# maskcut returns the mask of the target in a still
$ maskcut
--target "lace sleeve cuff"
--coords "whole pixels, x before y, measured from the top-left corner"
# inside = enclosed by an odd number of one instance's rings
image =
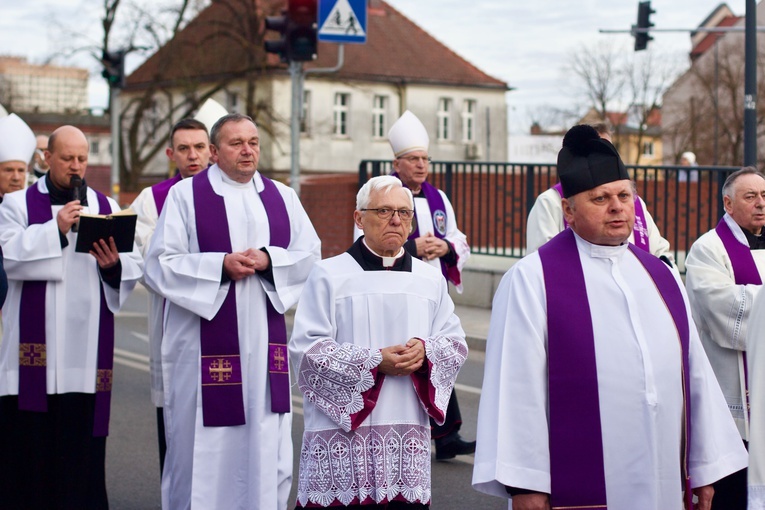
[[[351,344],[339,344],[332,340],[327,339],[316,342],[304,355],[299,368],[298,384],[306,399],[314,405],[347,432],[361,424],[375,406],[385,376],[377,371],[377,367],[382,361],[380,350],[364,348]]]

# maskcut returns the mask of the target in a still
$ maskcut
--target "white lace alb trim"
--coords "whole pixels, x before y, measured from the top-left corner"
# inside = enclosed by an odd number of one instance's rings
[[[448,405],[449,398],[459,371],[467,357],[467,347],[463,342],[443,336],[439,336],[425,342],[427,358],[432,364],[430,383],[435,388],[435,405],[445,413]]]
[[[328,339],[315,343],[305,354],[301,362],[298,378],[298,385],[307,400],[313,404],[346,432],[351,430],[351,416],[364,408],[362,393],[373,387],[375,382],[371,371],[382,362],[382,356],[379,350],[365,348],[346,343],[340,344]]]
[[[308,502],[327,507],[336,501],[348,506],[356,497],[360,503],[371,497],[376,503],[402,496],[409,502],[429,503],[431,494],[430,439],[429,427],[411,424],[365,426],[352,432],[329,430],[304,433],[301,452],[297,499],[304,507]]]

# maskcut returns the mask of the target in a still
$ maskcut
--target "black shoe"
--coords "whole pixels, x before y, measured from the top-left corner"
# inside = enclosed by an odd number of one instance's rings
[[[436,460],[439,461],[448,460],[453,458],[457,455],[467,455],[475,453],[476,445],[476,441],[465,442],[458,434],[455,439],[444,444],[438,444],[441,442],[436,440]]]

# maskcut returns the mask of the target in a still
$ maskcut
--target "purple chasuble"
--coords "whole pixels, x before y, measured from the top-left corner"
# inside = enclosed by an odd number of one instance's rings
[[[445,239],[448,218],[444,201],[438,189],[426,181],[421,184],[421,190],[424,198],[427,200],[433,224],[433,232],[436,237],[440,239]],[[452,266],[448,266],[442,259],[439,259],[442,273],[447,280],[455,285],[461,285],[461,275],[456,265]],[[419,226],[415,220],[413,232],[407,238],[410,240],[420,237]],[[400,179],[398,172],[393,172],[391,175]]]
[[[152,186],[151,190],[156,206],[158,215],[161,214],[164,204],[171,188],[183,179],[179,171],[175,176]]]
[[[734,275],[734,280],[737,285],[745,285],[749,284],[762,285],[762,280],[751,253],[749,246],[744,245],[737,240],[730,228],[722,217],[715,229],[730,259]],[[750,407],[748,385],[748,366],[746,352],[742,352],[744,373],[745,396],[745,400],[747,415],[750,411]]]
[[[237,311],[235,289],[237,283],[231,280],[227,295],[220,309],[212,320],[200,319],[201,375],[203,416],[204,426],[235,426],[246,424],[243,397]],[[194,176],[192,181],[195,210],[206,212],[195,216],[200,252],[221,252],[230,253],[232,249],[224,199],[213,190],[206,170]],[[283,315],[279,314],[267,299],[267,312],[269,336],[269,350],[268,363],[271,398],[273,412],[290,412],[289,382],[286,345],[286,326]],[[265,188],[260,195],[267,213],[272,245],[286,248],[289,244],[290,236],[289,218],[282,198],[273,182],[262,176]]]
[[[645,251],[650,253],[649,238],[647,228],[647,223],[644,210],[638,197],[636,194],[635,203],[635,221],[633,227],[633,232],[634,244]],[[562,199],[564,194],[563,192],[561,183],[559,182],[551,188],[556,190]],[[567,221],[563,217],[564,228],[568,227]]]
[[[22,293],[20,302],[19,347],[19,409],[27,411],[47,412],[46,373],[47,369],[45,321],[39,320],[40,314],[46,316],[45,298],[47,281],[25,281],[22,286]],[[106,303],[102,283],[100,289],[100,302],[95,403],[93,437],[107,437],[110,412],[111,389],[113,378],[114,318]],[[45,223],[53,219],[49,195],[41,193],[38,185],[34,185],[26,191],[27,212],[29,225]],[[96,191],[99,207],[99,214],[108,214],[112,212],[107,197]]]
[[[551,504],[553,508],[577,508],[583,510],[607,508],[596,360],[591,314],[585,281],[574,232],[566,229],[540,248],[539,255],[543,266],[547,307],[548,347],[550,474],[551,478]],[[681,464],[681,472],[687,500],[692,496],[687,468],[690,442],[690,401],[687,391],[689,387],[688,356],[689,331],[687,314],[681,291],[668,267],[658,259],[631,244],[629,248],[643,265],[655,283],[675,323],[682,353],[684,412],[683,457]]]

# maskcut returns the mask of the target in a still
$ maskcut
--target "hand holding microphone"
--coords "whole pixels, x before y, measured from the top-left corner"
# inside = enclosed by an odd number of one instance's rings
[[[65,235],[71,230],[76,231],[77,224],[82,206],[72,202],[81,200],[81,190],[83,183],[82,179],[77,176],[73,176],[70,181],[70,196],[71,200],[59,211],[56,217],[57,222],[60,232]]]
[[[70,178],[70,183],[71,201],[81,200],[81,196],[80,192],[83,182],[80,177],[75,175]],[[78,221],[75,221],[71,228],[73,232],[77,232],[78,228]]]

